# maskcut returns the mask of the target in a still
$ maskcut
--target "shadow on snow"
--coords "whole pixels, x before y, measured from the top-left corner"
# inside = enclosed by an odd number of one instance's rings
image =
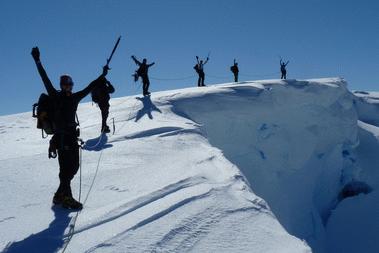
[[[84,150],[91,151],[100,151],[104,149],[109,148],[113,146],[112,144],[108,144],[108,138],[106,134],[104,133],[103,132],[100,136],[86,141],[83,147]]]
[[[137,113],[135,121],[136,122],[140,119],[146,114],[149,118],[149,119],[153,119],[152,112],[155,111],[162,113],[160,109],[155,106],[152,102],[150,98],[150,96],[145,96],[141,98],[137,97],[136,99],[142,102],[143,104],[143,106]]]
[[[54,206],[51,208],[54,213],[54,218],[47,228],[35,234],[32,234],[28,237],[21,241],[10,243],[5,249],[2,253],[22,253],[27,252],[34,253],[47,253],[56,252],[63,246],[64,242],[64,233],[66,229],[69,225],[71,218],[69,215],[71,211],[63,209],[59,207]]]

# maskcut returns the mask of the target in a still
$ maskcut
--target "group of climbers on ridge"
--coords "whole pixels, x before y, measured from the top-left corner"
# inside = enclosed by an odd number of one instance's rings
[[[70,75],[65,74],[60,77],[60,90],[55,89],[49,78],[40,60],[40,52],[38,47],[33,47],[31,53],[43,83],[48,94],[42,94],[39,100],[37,113],[37,127],[49,134],[54,134],[50,140],[49,153],[49,158],[58,156],[59,168],[59,177],[60,183],[53,197],[53,204],[60,205],[65,208],[79,210],[84,206],[78,201],[73,198],[71,188],[71,182],[78,170],[80,165],[80,151],[78,123],[76,112],[80,101],[89,94],[91,93],[92,101],[96,103],[100,109],[102,118],[101,129],[102,134],[109,133],[110,131],[107,121],[110,104],[109,105],[110,96],[115,90],[110,81],[106,79],[109,69],[108,65],[117,46],[120,39],[117,42],[107,63],[102,69],[102,73],[85,88],[77,92],[73,92],[74,81]],[[133,54],[132,59],[138,67],[134,74],[135,82],[141,77],[143,88],[143,96],[150,96],[149,90],[150,82],[148,72],[149,68],[156,63],[147,63],[146,57],[140,62]],[[205,75],[204,66],[209,62],[209,54],[205,60],[200,59],[196,55],[196,65],[193,67],[198,75],[198,87],[205,87]],[[234,76],[234,81],[238,83],[239,68],[235,58],[230,69]],[[285,62],[280,60],[281,79],[286,79],[286,67],[290,61]]]

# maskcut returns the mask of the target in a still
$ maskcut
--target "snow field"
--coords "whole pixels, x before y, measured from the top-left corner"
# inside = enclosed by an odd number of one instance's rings
[[[314,252],[377,252],[378,244],[374,239],[379,227],[377,208],[379,174],[376,166],[379,148],[377,136],[374,93],[362,94],[359,98],[348,91],[344,80],[337,78],[298,81],[294,80],[270,80],[219,85],[202,88],[193,88],[155,93],[150,97],[126,97],[111,100],[110,125],[113,117],[117,125],[115,135],[100,136],[100,111],[89,103],[81,104],[78,111],[83,137],[86,142],[83,156],[81,197],[85,207],[77,217],[74,233],[70,234],[70,225],[75,214],[51,206],[52,196],[58,184],[57,160],[47,159],[47,140],[42,140],[29,113],[0,117],[0,135],[3,141],[0,147],[0,189],[4,205],[0,207],[0,248],[7,252],[59,252],[71,236],[66,252],[311,252],[308,243]],[[346,198],[340,193],[349,185],[355,186],[357,181],[369,187],[369,191]],[[79,174],[73,181],[74,195],[78,196]]]

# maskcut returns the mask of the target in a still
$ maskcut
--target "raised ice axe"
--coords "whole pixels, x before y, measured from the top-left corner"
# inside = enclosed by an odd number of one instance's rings
[[[110,69],[109,66],[109,64],[113,56],[113,55],[117,48],[121,38],[121,36],[119,36],[118,40],[117,40],[113,49],[110,56],[107,60],[107,62],[105,66],[106,67],[109,69]]]

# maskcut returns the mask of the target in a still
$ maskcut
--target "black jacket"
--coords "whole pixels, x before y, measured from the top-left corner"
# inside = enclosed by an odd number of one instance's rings
[[[135,61],[134,62],[139,66],[139,69],[137,71],[138,75],[142,77],[143,78],[147,78],[148,76],[148,69],[155,64],[154,62],[149,64],[145,63],[142,63],[139,61],[134,57],[131,58]]]
[[[66,134],[70,135],[75,134],[77,125],[75,120],[77,108],[80,101],[91,92],[91,90],[101,83],[105,82],[105,77],[102,75],[95,80],[90,83],[86,88],[78,92],[73,93],[69,95],[62,91],[58,91],[54,88],[43,67],[41,63],[38,62],[37,65],[38,70],[44,84],[49,96],[51,97],[54,102],[54,116],[53,123],[55,126],[55,132],[58,134]]]

